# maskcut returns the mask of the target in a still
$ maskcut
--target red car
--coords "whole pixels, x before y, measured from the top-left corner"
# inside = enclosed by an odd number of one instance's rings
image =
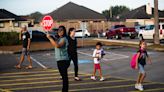
[[[116,26],[112,26],[112,27],[107,33],[106,31],[106,35],[107,39],[111,38],[112,40],[112,38],[121,39],[123,37],[127,37],[127,36],[131,38],[131,39],[135,39],[136,36],[137,38],[137,31],[136,33],[135,28],[131,27],[133,28],[129,28],[124,25],[114,25]]]

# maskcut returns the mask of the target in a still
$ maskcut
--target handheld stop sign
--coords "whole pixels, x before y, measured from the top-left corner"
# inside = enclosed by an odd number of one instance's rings
[[[50,31],[53,26],[53,18],[51,16],[47,15],[43,17],[41,24],[43,27],[45,31]]]

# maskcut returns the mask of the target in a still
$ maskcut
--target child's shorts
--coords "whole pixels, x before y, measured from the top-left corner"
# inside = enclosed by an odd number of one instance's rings
[[[145,74],[144,66],[140,64],[139,65],[138,63],[139,73]]]
[[[100,64],[94,64],[94,68],[97,69],[101,69]]]

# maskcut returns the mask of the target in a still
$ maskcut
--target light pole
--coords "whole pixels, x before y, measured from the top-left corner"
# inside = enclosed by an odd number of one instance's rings
[[[154,0],[154,21],[155,29],[155,33],[153,37],[154,39],[154,44],[159,45],[160,44],[159,35],[159,20],[158,7],[158,0]]]

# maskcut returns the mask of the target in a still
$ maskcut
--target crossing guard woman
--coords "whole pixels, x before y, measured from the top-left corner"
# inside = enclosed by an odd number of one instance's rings
[[[69,59],[67,49],[68,45],[68,41],[66,37],[66,28],[63,26],[59,26],[58,32],[59,38],[60,39],[55,40],[48,34],[47,33],[47,38],[49,39],[51,43],[55,48],[55,58],[57,62],[58,69],[60,73],[61,77],[62,75],[63,85],[62,92],[68,92],[68,83],[69,85],[68,78],[68,74],[67,70],[70,64],[69,63]]]

